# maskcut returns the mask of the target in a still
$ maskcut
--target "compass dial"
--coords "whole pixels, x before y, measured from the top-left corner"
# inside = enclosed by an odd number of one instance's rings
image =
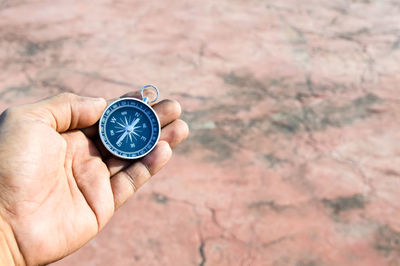
[[[152,108],[145,103],[135,98],[123,98],[114,102],[107,107],[102,116],[99,123],[99,130],[101,139],[106,148],[113,154],[121,158],[130,159],[136,159],[144,156],[152,150],[158,141],[160,134],[160,125],[158,117]]]

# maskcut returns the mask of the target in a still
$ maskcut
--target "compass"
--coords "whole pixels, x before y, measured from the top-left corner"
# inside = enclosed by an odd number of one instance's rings
[[[111,103],[105,110],[100,119],[99,126],[99,132],[101,140],[106,148],[115,156],[125,159],[138,159],[148,154],[155,146],[159,140],[161,128],[159,120],[154,110],[148,104],[156,101],[158,97],[159,93],[157,88],[151,85],[147,85],[142,88],[141,92],[142,100],[134,98],[121,98]],[[156,98],[151,101],[142,95],[145,88],[152,88],[156,90],[157,94]]]

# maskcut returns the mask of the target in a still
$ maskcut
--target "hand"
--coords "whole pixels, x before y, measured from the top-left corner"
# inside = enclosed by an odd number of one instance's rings
[[[56,96],[34,104],[10,108],[0,116],[0,263],[21,265],[25,264],[32,265],[48,263],[64,257],[79,248],[96,235],[107,223],[115,211],[119,207],[153,175],[161,169],[171,157],[171,149],[185,139],[188,133],[187,125],[179,119],[180,113],[180,106],[176,101],[164,100],[152,106],[159,116],[162,128],[160,140],[152,152],[142,159],[134,161],[121,160],[111,156],[100,143],[95,124],[99,119],[107,104],[104,99],[82,97],[69,93]]]

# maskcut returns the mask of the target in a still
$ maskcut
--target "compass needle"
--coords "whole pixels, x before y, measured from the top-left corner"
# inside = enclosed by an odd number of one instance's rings
[[[116,122],[123,128],[124,128],[128,125],[124,125],[119,122]]]
[[[139,118],[138,118],[130,125],[133,129],[135,126],[140,120]]]
[[[117,141],[117,145],[121,143],[127,135],[128,133],[126,130]]]

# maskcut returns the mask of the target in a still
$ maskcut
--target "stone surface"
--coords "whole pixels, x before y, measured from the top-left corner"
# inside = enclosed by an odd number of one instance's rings
[[[2,108],[38,99],[64,91],[71,91],[79,94],[112,98],[150,83],[159,86],[163,97],[176,98],[182,103],[185,119],[190,125],[191,135],[187,142],[177,149],[171,163],[119,211],[104,230],[80,251],[53,265],[400,265],[400,49],[400,3],[387,0],[325,0],[251,1],[235,0],[205,1],[102,0],[98,1],[2,0],[0,4],[0,102]]]

